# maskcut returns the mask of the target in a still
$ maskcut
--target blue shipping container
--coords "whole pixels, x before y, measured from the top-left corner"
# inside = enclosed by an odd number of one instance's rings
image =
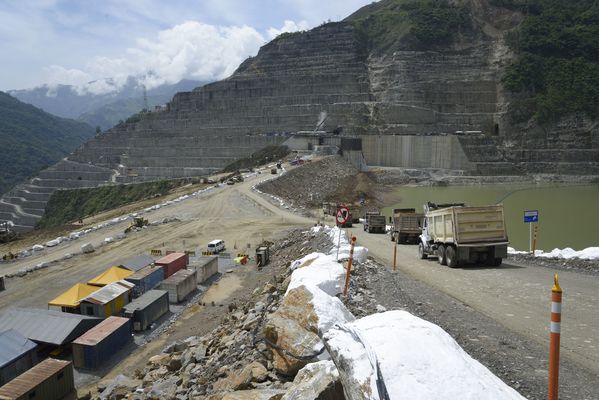
[[[73,357],[73,362],[76,368],[91,369],[96,369],[108,360],[132,340],[132,324],[130,319],[119,317],[109,317],[76,340],[72,343]]]
[[[145,267],[125,279],[135,285],[133,292],[134,297],[139,297],[144,293],[155,288],[165,278],[164,273],[164,269],[160,266],[150,266]]]

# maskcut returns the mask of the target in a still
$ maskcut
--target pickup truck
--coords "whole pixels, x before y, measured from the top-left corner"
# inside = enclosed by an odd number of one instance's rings
[[[425,213],[424,225],[420,239],[418,253],[420,258],[424,259],[431,255],[435,255],[439,263],[454,268],[464,263],[483,263],[488,265],[497,266],[501,265],[503,258],[507,257],[507,246],[509,242],[506,230],[503,205],[498,205],[478,207],[467,207],[463,204],[454,204],[436,205],[430,202],[424,205]]]

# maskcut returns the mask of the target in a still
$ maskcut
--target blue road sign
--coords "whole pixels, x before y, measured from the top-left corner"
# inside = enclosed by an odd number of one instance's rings
[[[538,210],[527,210],[529,211],[524,211],[524,223],[531,223],[538,222],[539,219]]]

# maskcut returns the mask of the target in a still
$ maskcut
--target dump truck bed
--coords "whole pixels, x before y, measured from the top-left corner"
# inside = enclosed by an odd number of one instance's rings
[[[448,243],[453,243],[463,245],[483,243],[499,243],[508,241],[505,225],[504,210],[502,205],[495,206],[473,207],[451,207],[427,212],[429,234],[433,240]]]

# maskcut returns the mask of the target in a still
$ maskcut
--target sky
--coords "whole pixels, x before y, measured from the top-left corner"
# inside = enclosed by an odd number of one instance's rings
[[[125,83],[128,76],[138,77],[149,88],[186,79],[209,81],[222,79],[230,75],[245,58],[256,55],[260,47],[282,32],[310,29],[327,21],[341,20],[362,6],[372,3],[372,0],[110,0],[1,0],[0,5],[0,52],[2,59],[0,90],[26,89],[45,84],[54,87],[59,84],[74,85],[79,92],[106,93],[116,90]]]

